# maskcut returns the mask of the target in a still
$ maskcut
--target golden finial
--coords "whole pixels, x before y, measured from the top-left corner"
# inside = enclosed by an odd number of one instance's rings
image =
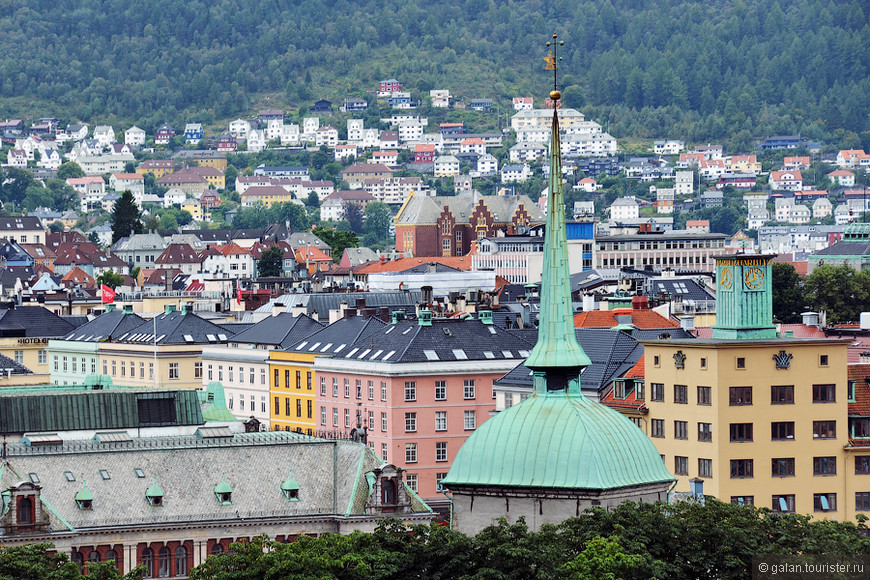
[[[557,57],[556,50],[556,46],[564,46],[564,41],[557,41],[557,33],[552,35],[553,40],[546,43],[546,47],[551,47],[547,55],[544,59],[546,63],[545,70],[552,70],[554,77],[554,88],[549,95],[551,100],[556,101],[561,98],[561,93],[558,89],[557,72],[557,61],[562,60],[561,57]]]

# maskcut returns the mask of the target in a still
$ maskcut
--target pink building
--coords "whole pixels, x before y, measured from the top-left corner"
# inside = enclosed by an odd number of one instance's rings
[[[423,310],[419,320],[395,320],[387,325],[373,317],[361,322],[359,317],[342,320],[311,336],[290,350],[305,352],[312,348],[325,356],[318,357],[314,365],[319,389],[316,395],[318,436],[334,437],[349,433],[357,424],[357,416],[367,429],[367,443],[386,461],[405,470],[405,481],[431,505],[444,504],[447,500],[437,492],[437,482],[446,475],[456,454],[469,435],[495,411],[493,382],[521,363],[533,347],[515,333],[492,325],[492,315],[482,314],[483,319],[435,318]]]

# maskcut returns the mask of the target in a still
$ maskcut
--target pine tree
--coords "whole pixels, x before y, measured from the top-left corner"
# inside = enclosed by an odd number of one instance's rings
[[[122,238],[135,234],[142,233],[143,227],[141,220],[141,213],[137,205],[131,192],[128,190],[122,194],[121,198],[116,201],[113,213],[113,231],[112,242],[113,244]]]

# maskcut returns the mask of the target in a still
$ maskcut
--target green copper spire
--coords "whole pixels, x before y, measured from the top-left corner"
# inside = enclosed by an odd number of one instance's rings
[[[580,395],[579,375],[582,368],[592,363],[576,339],[571,302],[563,185],[561,166],[560,137],[558,118],[558,104],[561,94],[557,89],[555,77],[556,57],[552,51],[545,59],[548,63],[547,68],[554,71],[554,90],[549,94],[554,106],[551,136],[550,167],[547,216],[544,246],[544,258],[540,299],[539,329],[537,343],[524,364],[535,372],[535,391],[539,394],[564,391]],[[553,50],[557,47],[553,41]]]

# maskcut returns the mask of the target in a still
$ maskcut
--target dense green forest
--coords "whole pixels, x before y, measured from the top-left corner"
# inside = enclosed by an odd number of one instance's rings
[[[53,115],[68,121],[135,123],[152,132],[162,121],[220,123],[264,106],[298,110],[323,97],[338,103],[346,96],[363,96],[383,78],[396,77],[419,99],[432,88],[447,88],[460,98],[492,97],[505,108],[515,95],[543,95],[548,81],[542,59],[546,38],[555,31],[565,40],[563,67],[566,102],[607,126],[616,137],[750,140],[773,134],[799,134],[840,147],[870,147],[870,6],[863,0],[725,0],[713,3],[678,0],[445,0],[435,3],[418,0],[216,0],[209,2],[197,0],[0,0],[4,50],[0,54],[0,117]]]

